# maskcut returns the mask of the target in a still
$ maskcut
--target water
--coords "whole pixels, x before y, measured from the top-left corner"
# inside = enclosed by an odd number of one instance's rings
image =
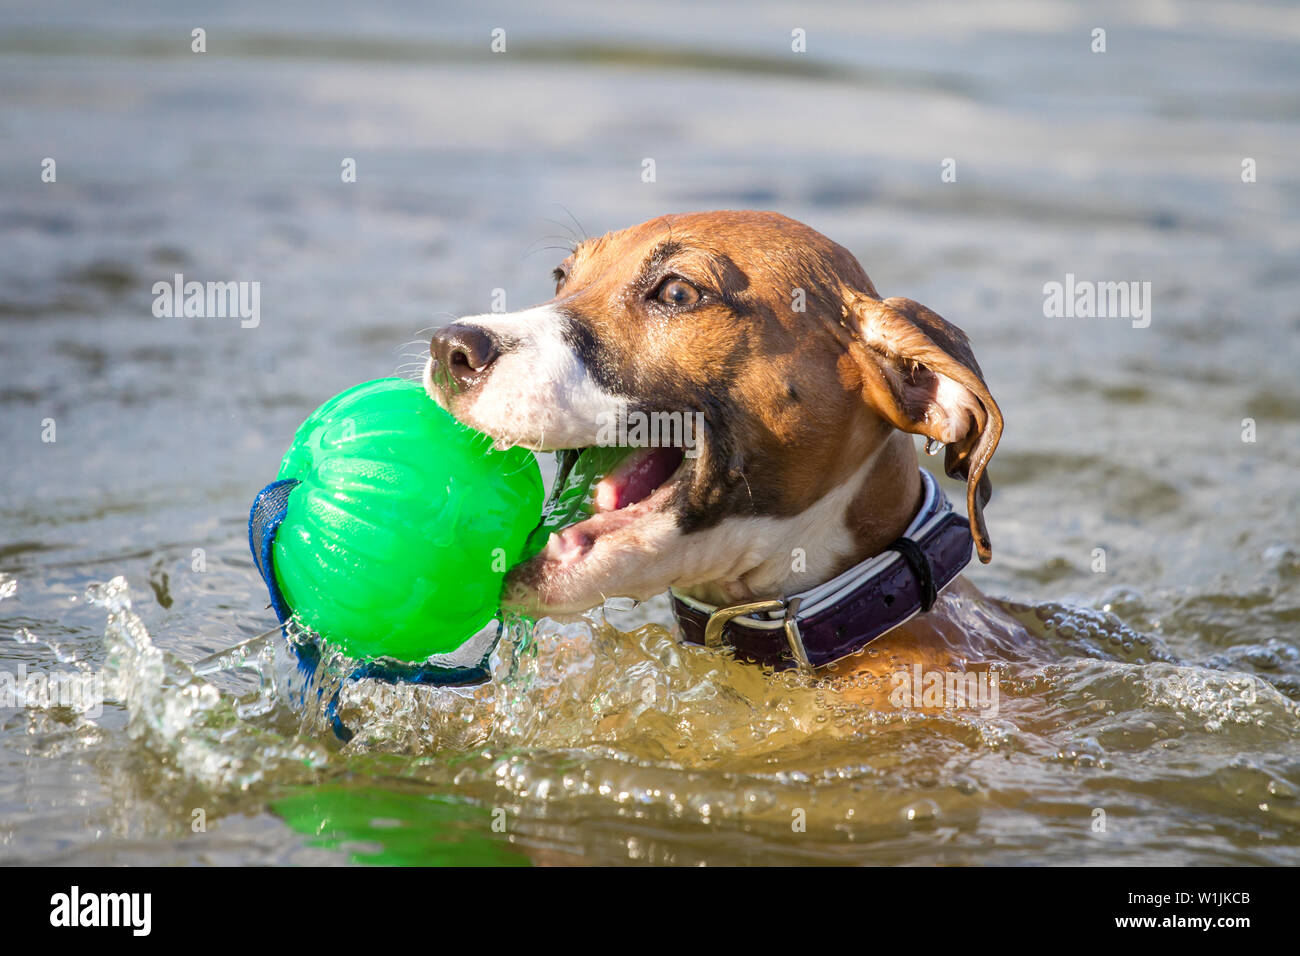
[[[88,863],[447,862],[1295,863],[1300,856],[1300,543],[1300,398],[1293,342],[1300,325],[1297,11],[1286,4],[945,5],[929,10],[755,6],[745,19],[696,4],[617,13],[505,5],[433,15],[402,3],[338,9],[160,4],[119,11],[82,3],[0,13],[0,576],[0,671],[81,675],[109,696],[97,715],[35,702],[0,709],[0,861]],[[664,602],[508,640],[491,684],[472,692],[355,685],[343,688],[342,713],[361,732],[346,747],[289,701],[303,691],[276,640],[256,640],[273,622],[244,540],[248,502],[273,473],[297,423],[326,396],[364,379],[414,371],[429,326],[489,306],[499,288],[512,309],[549,297],[549,273],[577,220],[593,235],[675,209],[779,208],[851,248],[882,292],[919,299],[966,330],[1007,420],[988,511],[996,560],[969,575],[1042,638],[1039,651],[1003,663],[998,714],[865,711],[844,683],[767,675],[671,640]],[[154,319],[151,286],[179,272],[198,280],[260,281],[262,321]],[[1151,281],[1152,321],[1044,318],[1042,285],[1065,278]],[[1089,53],[1089,32],[1106,24],[1108,53]],[[208,54],[189,53],[189,30],[208,30]],[[789,53],[791,28],[808,30],[808,54]],[[507,54],[486,51],[495,26],[507,29]],[[224,668],[198,663],[245,640]],[[340,182],[341,158],[357,159],[358,182]],[[57,183],[40,182],[42,158],[57,160]],[[1256,159],[1258,182],[1241,182],[1242,157]],[[944,158],[957,160],[957,183],[939,182]],[[640,181],[644,158],[656,159],[656,182]]]

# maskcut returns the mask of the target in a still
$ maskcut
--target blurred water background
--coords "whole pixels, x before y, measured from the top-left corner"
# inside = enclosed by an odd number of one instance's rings
[[[1264,2],[579,4],[49,3],[0,7],[0,670],[104,674],[113,697],[96,717],[36,706],[0,708],[0,862],[420,862],[1295,863],[1300,857],[1300,544],[1300,388],[1295,341],[1300,328],[1300,5]],[[380,687],[349,690],[348,713],[369,729],[347,748],[248,682],[197,679],[188,666],[273,624],[246,548],[245,523],[251,495],[273,476],[296,424],[328,395],[420,360],[430,326],[489,307],[496,288],[514,309],[551,296],[550,270],[577,229],[594,235],[670,211],[767,207],[805,221],[855,252],[882,294],[915,297],[966,330],[1007,420],[989,513],[996,561],[969,574],[986,591],[1018,603],[1060,660],[1008,674],[1009,704],[997,719],[863,715],[835,701],[835,687],[794,686],[673,645],[661,603],[637,620],[540,630],[487,689],[418,699]],[[174,276],[261,283],[261,320],[155,318],[152,285]],[[1152,320],[1045,318],[1042,286],[1069,275],[1088,280],[1151,282]],[[485,822],[502,806],[513,821],[504,835]],[[789,828],[797,808],[809,809],[808,833]],[[191,52],[193,28],[206,30],[206,53]],[[356,159],[357,182],[342,182],[343,159]]]

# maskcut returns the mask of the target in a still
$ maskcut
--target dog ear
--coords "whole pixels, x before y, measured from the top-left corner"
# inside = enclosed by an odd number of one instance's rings
[[[965,333],[924,306],[907,298],[880,299],[853,292],[846,302],[843,326],[852,334],[846,344],[862,370],[863,395],[894,427],[945,444],[945,470],[949,477],[967,481],[967,507],[972,536],[982,563],[991,560],[991,545],[982,510],[993,490],[985,469],[998,444],[1003,428],[1003,418],[985,383]]]

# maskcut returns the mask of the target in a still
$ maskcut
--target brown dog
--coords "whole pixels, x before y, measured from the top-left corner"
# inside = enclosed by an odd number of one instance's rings
[[[912,434],[944,445],[947,474],[965,481],[970,539],[983,562],[992,555],[983,509],[991,490],[986,468],[1002,433],[1002,417],[962,331],[909,298],[882,299],[852,254],[808,227],[776,213],[722,211],[666,216],[580,244],[556,270],[556,295],[547,303],[518,313],[469,316],[436,333],[424,379],[429,393],[456,417],[506,444],[550,451],[604,443],[601,428],[618,415],[676,415],[675,421],[700,423],[688,447],[643,447],[599,484],[596,515],[552,537],[543,552],[510,573],[504,599],[537,615],[572,616],[618,594],[644,600],[668,589],[695,607],[733,606],[788,597],[836,578],[891,547],[908,529],[926,496]],[[965,667],[1013,654],[1019,627],[959,578],[924,612],[894,624],[846,667],[880,674],[919,662],[927,668]],[[919,579],[929,572],[901,551],[883,563],[912,565]],[[791,615],[783,605],[765,616],[774,628]],[[763,619],[768,608],[749,611],[749,622]],[[790,645],[800,663],[797,629]]]

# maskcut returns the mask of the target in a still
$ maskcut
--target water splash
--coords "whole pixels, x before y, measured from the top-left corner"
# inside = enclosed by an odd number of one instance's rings
[[[131,605],[128,583],[119,575],[106,584],[89,586],[86,599],[109,613],[104,638],[106,656],[104,666],[108,694],[126,710],[128,734],[182,776],[214,788],[247,789],[273,773],[285,780],[306,776],[328,764],[328,750],[315,742],[291,739],[241,718],[239,700],[223,693],[198,675],[184,662],[158,649]]]
[[[132,607],[126,581],[119,577],[86,593],[108,616],[105,639],[107,687],[126,713],[128,735],[181,785],[213,792],[257,792],[294,809],[294,826],[304,825],[300,786],[338,779],[381,779],[416,796],[382,801],[371,789],[357,799],[408,808],[412,817],[393,830],[392,843],[363,859],[407,859],[433,846],[415,837],[435,809],[418,795],[466,806],[438,820],[481,820],[501,812],[510,820],[509,841],[532,856],[561,862],[580,844],[586,859],[688,863],[717,858],[716,851],[692,851],[692,833],[725,829],[737,847],[732,860],[760,850],[765,861],[853,861],[852,847],[869,848],[873,862],[961,861],[989,839],[1029,860],[1092,851],[1091,809],[1135,806],[1174,787],[1185,802],[1168,826],[1205,825],[1260,854],[1252,818],[1266,815],[1287,846],[1300,846],[1300,759],[1294,745],[1300,726],[1296,704],[1255,673],[1207,668],[1177,660],[1157,638],[1134,630],[1107,612],[1053,605],[1007,605],[1042,640],[1042,656],[1000,665],[1002,705],[996,714],[865,709],[852,680],[764,672],[717,652],[681,645],[658,623],[620,632],[597,614],[572,624],[511,622],[491,662],[492,680],[474,688],[435,688],[346,679],[356,663],[327,651],[311,680],[303,679],[277,630],[259,635],[191,666],[157,649]],[[1045,800],[1059,818],[1061,803],[1078,802],[1079,829],[1047,836],[1028,827],[1025,803]],[[385,827],[346,811],[347,789],[322,809],[336,825],[383,843]],[[356,734],[345,746],[334,740],[325,706],[337,689],[339,718]],[[236,676],[252,677],[253,689],[238,690]]]

